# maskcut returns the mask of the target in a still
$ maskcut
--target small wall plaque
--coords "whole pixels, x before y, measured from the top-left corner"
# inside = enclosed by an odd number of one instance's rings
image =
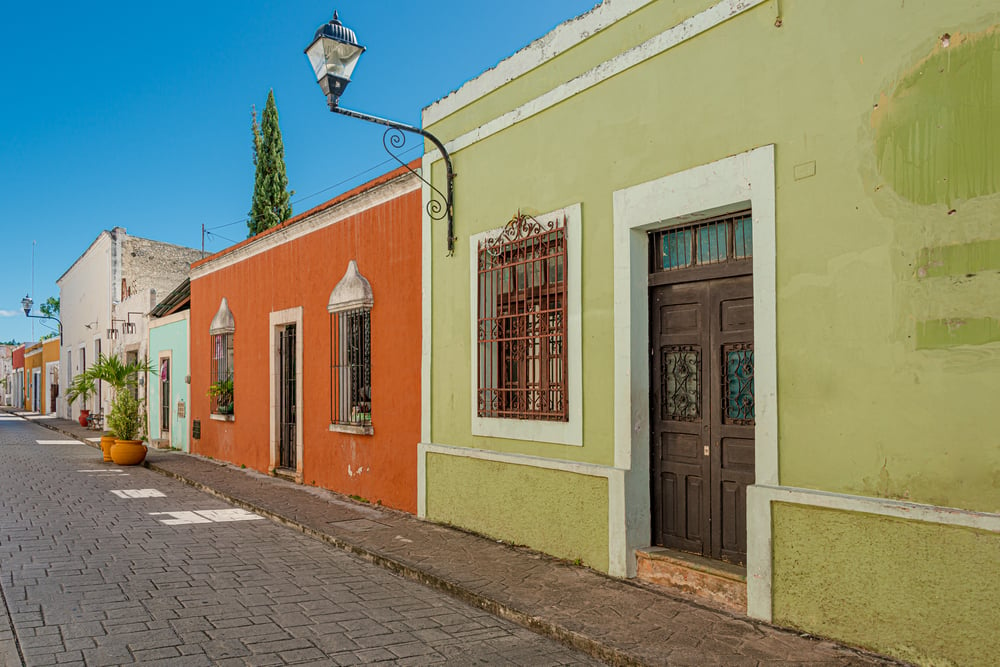
[[[184,418],[186,415],[186,402],[182,399],[178,401],[177,408],[177,416],[180,418]]]

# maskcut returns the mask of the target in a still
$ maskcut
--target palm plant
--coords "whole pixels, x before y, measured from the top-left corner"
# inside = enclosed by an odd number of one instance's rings
[[[111,412],[108,416],[108,426],[117,439],[124,440],[138,440],[143,430],[143,417],[142,402],[130,391],[123,391],[137,385],[139,373],[156,373],[153,364],[146,359],[124,363],[119,357],[100,354],[96,362],[85,372],[94,381],[103,381],[108,383],[115,392],[112,402]]]
[[[86,371],[75,376],[68,386],[67,400],[72,403],[80,398],[85,405],[88,398],[96,392],[95,381]]]
[[[100,354],[94,364],[84,372],[94,380],[107,382],[116,393],[126,388],[137,385],[139,373],[155,373],[155,368],[149,360],[136,360],[126,364],[119,357]]]

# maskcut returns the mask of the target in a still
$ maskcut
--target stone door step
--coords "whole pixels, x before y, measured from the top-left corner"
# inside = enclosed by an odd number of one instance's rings
[[[650,547],[637,550],[637,578],[641,581],[673,590],[719,605],[742,614],[746,614],[746,571],[743,567],[699,556],[661,547]]]

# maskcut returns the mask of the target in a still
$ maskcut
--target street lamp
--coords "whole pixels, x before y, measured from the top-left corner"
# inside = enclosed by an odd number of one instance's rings
[[[24,298],[20,301],[25,314],[28,318],[47,319],[54,320],[57,322],[60,342],[62,338],[62,325],[60,320],[55,317],[44,315],[31,315],[30,313],[33,303],[33,301],[27,293]]]
[[[428,185],[444,203],[432,196],[426,208],[429,217],[435,221],[447,217],[448,223],[447,232],[448,254],[452,255],[454,250],[453,186],[454,174],[450,157],[442,142],[429,132],[421,128],[340,107],[339,100],[350,81],[356,65],[365,48],[358,44],[354,31],[344,26],[335,10],[332,20],[322,25],[316,30],[313,40],[305,51],[313,68],[317,81],[327,98],[329,108],[333,112],[389,127],[383,135],[383,146],[388,154]],[[418,134],[431,141],[439,150],[445,162],[447,195],[410,167],[394,153],[392,149],[401,149],[406,142],[402,132]]]

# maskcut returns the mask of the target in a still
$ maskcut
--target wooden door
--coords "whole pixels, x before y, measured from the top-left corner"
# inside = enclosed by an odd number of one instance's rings
[[[170,434],[171,418],[171,380],[170,357],[160,357],[159,380],[159,410],[160,438],[169,438]]]
[[[279,441],[279,467],[294,470],[297,466],[296,425],[296,326],[292,324],[283,326],[278,333],[279,348],[278,352],[279,362],[279,384],[278,419]]]
[[[657,286],[650,289],[651,365],[651,481],[654,543],[736,563],[746,562],[746,486],[754,482],[753,327],[752,276],[737,277]]]

